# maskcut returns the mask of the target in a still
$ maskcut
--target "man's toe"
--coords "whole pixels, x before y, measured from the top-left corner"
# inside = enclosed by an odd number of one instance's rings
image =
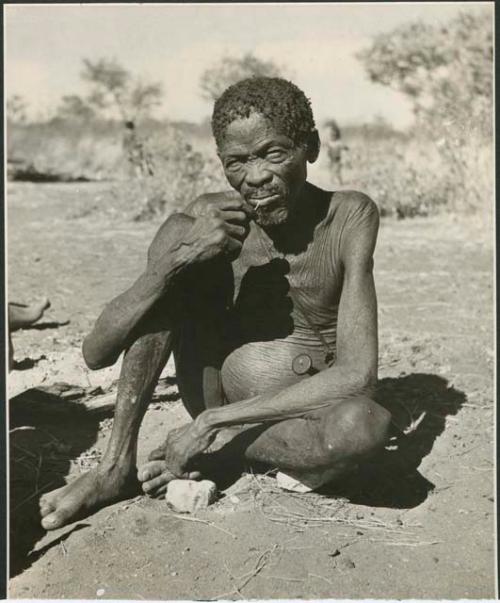
[[[166,466],[165,461],[150,461],[139,468],[138,473],[138,478],[140,482],[145,482],[159,476],[165,470]]]
[[[164,497],[166,493],[168,484],[163,484],[165,485],[161,486],[152,493],[149,495],[155,498],[164,498]]]
[[[54,511],[43,517],[41,523],[43,528],[47,530],[51,530],[59,528],[72,521],[70,520],[71,514],[70,510],[60,509],[62,510]]]
[[[142,485],[143,491],[149,494],[155,492],[159,488],[165,485],[172,479],[171,474],[162,473],[162,474],[154,478],[144,482]]]
[[[43,517],[47,515],[51,512],[55,510],[54,509],[53,505],[51,505],[49,501],[43,501],[41,500],[39,504],[40,512],[42,516]]]

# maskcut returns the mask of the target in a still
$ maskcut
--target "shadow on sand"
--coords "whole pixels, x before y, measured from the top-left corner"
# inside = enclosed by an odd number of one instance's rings
[[[375,397],[376,401],[392,413],[395,425],[392,431],[390,446],[383,451],[374,459],[362,467],[340,487],[328,487],[321,490],[325,494],[346,496],[351,502],[373,507],[412,508],[422,503],[434,488],[433,484],[419,473],[418,468],[423,459],[431,452],[436,439],[445,429],[447,416],[456,414],[466,400],[465,394],[461,391],[449,386],[447,380],[436,374],[413,373],[409,375],[396,378],[387,378],[380,381]],[[404,435],[412,427],[411,431]]]
[[[71,462],[95,443],[98,431],[99,423],[104,417],[110,416],[110,412],[89,412],[84,405],[69,401],[39,390],[29,390],[10,399],[9,412],[10,450],[10,573],[12,577],[29,567],[41,555],[34,552],[30,554],[38,540],[47,532],[40,526],[39,501],[42,494],[65,485],[65,476],[69,473]]]
[[[447,380],[437,375],[416,373],[396,378],[387,378],[380,381],[374,399],[390,411],[393,417],[393,426],[389,446],[374,458],[362,465],[359,470],[340,481],[317,490],[325,496],[348,498],[352,503],[374,507],[411,508],[421,504],[434,488],[433,484],[419,473],[417,469],[423,458],[430,453],[436,439],[445,429],[447,416],[456,414],[466,400],[464,393],[448,385]],[[266,427],[260,424],[241,433],[219,450],[207,456],[206,468],[199,461],[198,468],[217,483],[221,491],[233,484],[245,469],[245,462],[242,458],[242,452]],[[270,467],[253,465],[253,472],[268,471]]]

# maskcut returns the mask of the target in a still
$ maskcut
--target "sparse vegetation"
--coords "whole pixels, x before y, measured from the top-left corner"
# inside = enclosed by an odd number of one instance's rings
[[[492,26],[489,10],[482,13],[463,13],[444,27],[412,23],[376,38],[371,46],[359,55],[370,78],[376,83],[398,89],[412,100],[415,111],[415,126],[407,133],[398,132],[380,118],[369,124],[341,128],[350,152],[345,153],[344,177],[347,186],[365,191],[378,203],[382,214],[401,218],[430,215],[441,212],[490,214],[493,202],[492,97]],[[200,193],[227,188],[206,124],[178,124],[151,119],[152,110],[160,101],[162,93],[159,84],[141,81],[113,59],[101,59],[95,62],[84,60],[82,77],[88,85],[88,94],[84,96],[71,95],[63,98],[56,117],[44,123],[29,123],[26,119],[26,103],[21,97],[11,98],[7,106],[9,175],[14,179],[89,180],[114,180],[114,195],[127,214],[141,220],[164,215],[181,208]],[[202,94],[212,101],[231,83],[252,75],[284,75],[283,67],[248,54],[242,57],[227,57],[204,73],[199,84]],[[130,158],[124,145],[123,123],[134,122],[134,131],[148,160],[148,170],[130,174]]]
[[[415,124],[412,130],[412,144],[401,153],[398,149],[392,168],[393,183],[404,200],[404,206],[428,213],[429,208],[442,207],[450,211],[465,213],[476,212],[491,207],[493,199],[492,99],[493,95],[493,28],[491,11],[486,9],[479,13],[463,12],[444,26],[434,26],[419,22],[411,23],[378,36],[370,47],[360,53],[359,57],[372,81],[401,91],[412,101],[415,115]],[[389,155],[379,152],[378,156],[386,165]],[[414,184],[413,193],[406,189]],[[402,154],[404,163],[399,162]]]

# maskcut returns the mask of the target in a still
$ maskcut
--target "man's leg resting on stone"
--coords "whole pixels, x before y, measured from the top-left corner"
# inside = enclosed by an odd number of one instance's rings
[[[222,429],[217,437],[228,442],[215,452],[201,455],[193,467],[201,472],[202,476],[212,477],[239,458],[279,470],[291,477],[314,489],[354,471],[360,462],[368,459],[384,446],[388,437],[391,416],[389,412],[368,397],[358,396],[309,413],[303,417],[285,420],[269,424],[247,425]],[[158,460],[146,464],[143,471],[147,468],[149,481],[147,487],[164,491],[169,480],[169,473],[164,461]]]
[[[163,330],[142,335],[125,351],[120,374],[112,434],[106,451],[99,465],[69,484],[42,497],[40,503],[42,518],[42,524],[45,529],[55,529],[98,510],[100,508],[126,498],[137,492],[138,488],[136,473],[137,437],[142,420],[159,378],[171,352],[173,335],[171,331]]]

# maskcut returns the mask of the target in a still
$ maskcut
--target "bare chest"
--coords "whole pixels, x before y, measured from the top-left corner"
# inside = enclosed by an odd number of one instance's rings
[[[336,313],[342,289],[342,270],[336,264],[326,237],[317,236],[301,249],[286,253],[277,250],[270,242],[254,231],[249,236],[240,255],[232,265],[234,288],[234,303],[236,307],[244,305],[246,311],[253,312],[272,312],[275,303],[286,304],[287,298],[293,314],[295,305],[305,306],[315,319],[328,326],[328,318]]]

